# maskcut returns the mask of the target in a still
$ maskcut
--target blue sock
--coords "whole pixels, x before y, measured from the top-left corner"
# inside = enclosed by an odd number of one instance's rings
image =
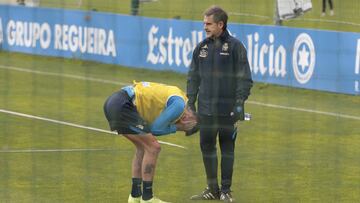
[[[143,194],[142,199],[144,200],[148,200],[152,198],[153,197],[153,193],[152,188],[153,181],[143,181]]]
[[[131,196],[136,198],[141,196],[142,195],[141,188],[142,179],[140,178],[132,178],[132,187]]]

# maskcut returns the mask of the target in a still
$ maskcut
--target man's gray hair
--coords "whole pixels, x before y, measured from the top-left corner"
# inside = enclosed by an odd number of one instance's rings
[[[225,24],[224,25],[223,30],[226,30],[227,26],[228,17],[227,13],[220,7],[215,5],[207,9],[204,13],[205,16],[209,16],[213,15],[213,18],[216,23],[217,23],[221,21]]]

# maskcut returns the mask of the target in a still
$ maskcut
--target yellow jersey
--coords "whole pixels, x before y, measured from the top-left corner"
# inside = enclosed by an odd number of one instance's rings
[[[182,90],[175,86],[171,86],[159,83],[149,82],[134,82],[135,100],[135,105],[140,115],[146,122],[150,123],[154,122],[157,117],[159,116],[166,106],[168,101],[171,96],[178,96],[185,100],[184,101],[186,104],[188,99],[187,99],[186,95]],[[177,120],[180,118],[176,119]]]

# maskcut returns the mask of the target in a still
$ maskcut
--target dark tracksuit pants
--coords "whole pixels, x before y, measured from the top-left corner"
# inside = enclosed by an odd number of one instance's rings
[[[230,191],[232,181],[234,158],[234,153],[235,143],[237,132],[233,122],[230,117],[224,116],[200,116],[200,145],[203,157],[203,160],[206,172],[208,186],[213,190],[218,190],[218,182],[217,178],[218,172],[218,162],[216,145],[217,141],[217,135],[219,135],[219,144],[221,152],[221,189],[224,193]]]
[[[139,0],[131,0],[131,15],[138,15],[139,9],[139,4],[140,4]]]
[[[329,5],[331,10],[333,10],[333,4],[332,0],[323,0],[322,3],[322,12],[325,12],[326,8],[326,1],[328,1]]]

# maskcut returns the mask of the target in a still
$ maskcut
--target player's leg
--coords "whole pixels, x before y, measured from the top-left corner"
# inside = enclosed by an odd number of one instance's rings
[[[104,105],[104,112],[112,131],[116,130],[120,134],[122,134],[133,143],[134,143],[137,149],[134,159],[132,163],[133,168],[132,170],[134,177],[138,177],[140,173],[143,181],[143,185],[142,198],[134,198],[130,193],[128,202],[157,203],[166,203],[157,198],[153,197],[152,185],[157,159],[161,149],[160,145],[153,135],[149,133],[150,131],[148,126],[144,120],[140,116],[132,102],[132,97],[124,90],[115,93],[107,99]],[[133,185],[137,185],[133,181]]]
[[[131,15],[138,15],[139,9],[139,2],[140,4],[139,0],[131,0]]]
[[[137,141],[135,136],[140,136],[138,135],[123,135],[128,139],[135,145],[136,149],[135,154],[133,158],[132,165],[132,173],[133,177],[136,177],[141,178],[142,176],[142,170],[141,172],[142,167],[142,163],[144,155],[144,149],[141,142]]]
[[[329,0],[330,14],[332,17],[334,14],[333,5],[333,1],[331,0]]]
[[[221,194],[220,199],[228,202],[232,202],[234,201],[231,194],[231,189],[233,170],[234,160],[234,156],[235,142],[237,134],[237,130],[234,126],[234,123],[230,117],[225,117],[222,119],[220,119],[219,135],[219,139],[221,154]]]
[[[322,16],[325,16],[326,6],[326,0],[322,0]]]
[[[138,135],[134,138],[141,144],[142,149],[144,150],[144,154],[142,164],[142,177],[144,181],[152,181],[154,176],[155,169],[158,156],[161,150],[161,147],[159,143],[153,135],[149,133],[149,134]]]
[[[328,0],[329,6],[332,11],[333,9],[333,1],[332,0]]]
[[[200,116],[200,144],[207,180],[208,187],[201,193],[197,195],[193,195],[190,199],[195,200],[206,200],[219,199],[219,189],[217,176],[218,172],[217,167],[218,169],[218,162],[216,148],[216,139],[218,131],[217,124],[217,119],[211,116]]]
[[[207,180],[208,186],[212,189],[217,190],[218,188],[218,181],[217,176],[218,172],[217,170],[218,166],[218,162],[216,145],[217,139],[218,127],[216,124],[216,119],[214,122],[214,117],[204,117],[206,118],[202,118],[201,122],[200,131],[200,144],[203,157],[203,160],[207,176]]]
[[[110,129],[119,133],[117,134],[122,134],[130,140],[135,145],[137,150],[132,163],[132,183],[132,190],[128,200],[129,203],[139,203],[141,200],[140,195],[141,197],[142,167],[142,163],[144,155],[144,149],[142,143],[135,138],[149,131],[145,122],[141,118],[132,102],[132,98],[123,90],[121,90],[112,94],[106,101],[104,105],[104,112],[107,119],[109,123]],[[136,127],[138,126],[143,126],[140,128]]]
[[[153,182],[156,166],[157,160],[161,149],[160,145],[153,135],[149,134],[140,138],[143,140],[144,152],[144,157],[142,165],[143,188],[144,194],[142,199],[145,200],[149,200],[153,198],[153,193],[152,188]]]
[[[152,134],[145,134],[141,135],[129,135],[126,137],[131,137],[132,140],[140,144],[144,151],[144,154],[142,164],[142,173],[141,171],[143,182],[143,190],[142,201],[145,202],[163,202],[153,196],[153,192],[152,188],[156,165],[159,154],[161,150],[161,147],[159,143],[156,139]]]
[[[136,150],[132,163],[132,187],[131,194],[129,198],[128,202],[140,202],[140,199],[142,195],[142,187],[141,189],[142,183],[142,163],[144,155],[144,150],[141,143],[139,142],[135,139],[133,139],[133,136],[125,135],[124,136],[128,139],[136,146]]]

